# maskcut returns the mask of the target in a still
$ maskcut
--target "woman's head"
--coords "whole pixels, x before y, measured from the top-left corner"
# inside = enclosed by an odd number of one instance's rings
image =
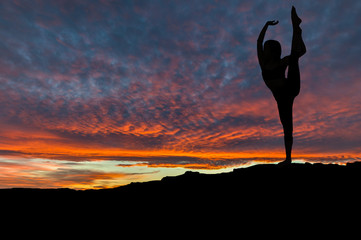
[[[280,59],[281,57],[281,53],[282,51],[281,46],[279,42],[275,40],[267,40],[264,44],[264,50],[265,58],[268,60],[273,60]]]

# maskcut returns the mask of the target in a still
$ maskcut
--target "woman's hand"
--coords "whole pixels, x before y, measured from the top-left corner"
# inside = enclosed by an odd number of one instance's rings
[[[269,21],[265,24],[268,25],[273,25],[271,26],[276,25],[280,22],[277,20],[278,21],[273,20],[274,21]]]

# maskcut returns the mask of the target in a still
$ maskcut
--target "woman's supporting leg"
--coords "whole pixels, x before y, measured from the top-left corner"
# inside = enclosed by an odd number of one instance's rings
[[[284,132],[284,140],[286,156],[286,161],[285,159],[284,163],[291,163],[292,159],[291,155],[293,142],[293,116],[292,111],[294,99],[293,97],[284,97],[277,99],[277,103],[279,112],[280,120],[282,124]]]
[[[306,47],[303,41],[302,36],[302,30],[299,25],[301,24],[302,20],[298,16],[294,7],[292,7],[291,16],[293,28],[293,32],[291,52],[288,70],[287,83],[287,87],[282,95],[276,98],[277,103],[279,112],[280,120],[282,124],[284,132],[284,140],[286,155],[286,160],[281,163],[288,164],[292,162],[292,157],[291,157],[293,142],[293,106],[294,98],[299,94],[300,90],[300,81],[299,58],[306,53]]]

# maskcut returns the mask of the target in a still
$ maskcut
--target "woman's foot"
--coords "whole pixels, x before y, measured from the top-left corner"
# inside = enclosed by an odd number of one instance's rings
[[[300,25],[302,21],[298,16],[296,12],[296,10],[294,6],[292,6],[291,15],[292,23],[294,27],[298,26]]]
[[[278,165],[289,165],[293,162],[292,161],[291,159],[287,159],[283,161],[278,163]]]

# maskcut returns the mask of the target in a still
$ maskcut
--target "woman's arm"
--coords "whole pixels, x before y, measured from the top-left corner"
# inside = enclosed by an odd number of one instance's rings
[[[259,63],[261,67],[262,69],[264,65],[264,58],[263,47],[263,43],[266,32],[269,25],[275,25],[279,23],[279,21],[268,21],[264,26],[260,33],[258,38],[257,41],[257,51]]]

